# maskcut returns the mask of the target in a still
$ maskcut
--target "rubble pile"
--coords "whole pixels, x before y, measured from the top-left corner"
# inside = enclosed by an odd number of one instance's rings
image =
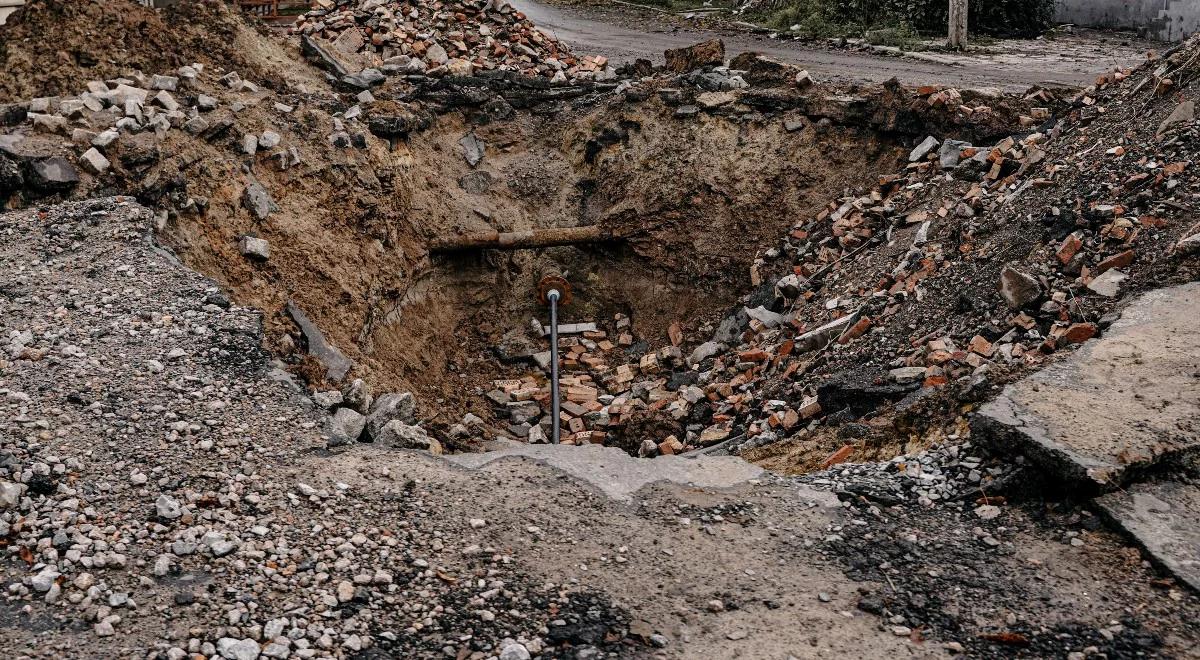
[[[106,198],[0,215],[0,266],[7,294],[0,298],[0,533],[4,541],[4,604],[27,612],[3,633],[7,648],[24,648],[30,657],[128,656],[174,658],[347,658],[368,652],[394,657],[476,657],[558,655],[562,646],[589,647],[598,653],[617,646],[625,633],[622,616],[595,594],[574,594],[524,579],[511,550],[493,547],[482,537],[485,519],[449,517],[425,500],[433,493],[401,473],[373,465],[370,484],[330,478],[328,461],[305,459],[324,447],[319,424],[326,408],[370,413],[350,420],[384,443],[389,434],[411,436],[415,402],[409,394],[372,395],[361,382],[308,400],[262,349],[261,314],[231,303],[212,282],[184,267],[149,240],[153,213],[128,199]],[[584,642],[577,630],[583,622],[602,631]],[[49,637],[29,620],[59,621]]]
[[[620,433],[629,419],[650,411],[660,411],[676,423],[687,418],[692,408],[704,398],[704,393],[695,387],[669,388],[669,375],[684,364],[682,352],[676,345],[647,351],[646,344],[634,335],[630,317],[618,313],[613,320],[613,331],[598,329],[596,323],[560,325],[561,403],[563,427],[561,438],[563,444],[584,445],[588,444],[619,445],[625,440]],[[508,421],[507,433],[531,443],[546,443],[552,435],[552,420],[550,416],[550,385],[544,374],[550,363],[550,351],[545,349],[530,356],[543,368],[541,372],[516,379],[495,380],[485,396],[494,406],[498,418]],[[639,438],[637,444],[627,449],[642,456],[683,452],[684,446],[677,437],[669,436],[661,439]],[[535,334],[544,342],[549,329],[534,320]]]
[[[876,428],[888,428],[897,414],[944,396],[943,411],[976,399],[1018,372],[1047,362],[1058,352],[1097,336],[1112,322],[1122,294],[1186,277],[1194,268],[1196,168],[1200,149],[1192,99],[1175,96],[1171,78],[1195,75],[1193,55],[1200,45],[1196,43],[1136,71],[1116,71],[1077,96],[1065,117],[1055,118],[1035,107],[1022,122],[1028,131],[985,146],[931,136],[913,148],[905,172],[883,177],[869,192],[835,201],[816,216],[798,224],[780,245],[763,252],[750,275],[759,289],[703,347],[695,368],[699,384],[714,401],[713,419],[700,434],[688,434],[688,445],[705,446],[725,438],[730,427],[747,430],[733,450],[817,438],[823,424],[835,428],[863,417]],[[864,449],[863,442],[840,440],[817,467],[845,461]],[[954,90],[921,90],[939,103],[957,103]]]
[[[300,17],[291,29],[293,33],[317,39],[331,47],[339,59],[357,64],[356,70],[387,67],[410,74],[468,76],[480,71],[514,71],[524,75],[548,78],[553,82],[564,83],[573,80],[607,80],[615,76],[602,56],[575,57],[569,48],[533,25],[525,16],[506,2],[491,0],[454,0],[450,2],[414,2],[403,0],[322,0],[316,8]]]
[[[0,103],[77,93],[85,80],[117,78],[132,70],[167,72],[195,62],[235,68],[259,80],[274,79],[276,73],[258,66],[247,54],[246,45],[258,35],[224,2],[176,2],[159,11],[128,0],[29,0],[3,24],[0,51]],[[53,47],[47,47],[47,37],[52,39]]]

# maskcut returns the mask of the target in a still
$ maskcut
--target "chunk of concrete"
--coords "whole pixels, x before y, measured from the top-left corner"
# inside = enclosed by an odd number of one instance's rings
[[[1106,517],[1144,549],[1153,562],[1170,573],[1181,582],[1200,593],[1200,486],[1164,482],[1138,484],[1127,490],[1113,493],[1098,498],[1096,502]]]
[[[940,141],[930,135],[921,143],[910,152],[909,158],[909,162],[917,162],[923,160],[935,149],[939,147]]]
[[[260,183],[251,183],[246,186],[243,195],[243,206],[249,210],[253,216],[259,220],[265,220],[274,211],[278,211],[279,209],[265,188]]]
[[[339,408],[328,421],[326,430],[330,438],[329,443],[330,447],[340,446],[353,443],[359,439],[363,432],[367,422],[367,418],[358,412],[348,408]]]
[[[54,156],[33,163],[30,168],[28,179],[29,184],[37,190],[49,192],[58,192],[68,190],[77,185],[80,181],[77,169],[66,159],[58,156]]]
[[[247,235],[239,239],[239,250],[243,256],[256,260],[265,261],[270,258],[270,249],[269,242],[263,239]]]
[[[1035,277],[1017,270],[1009,266],[1005,266],[1001,272],[999,288],[1002,297],[1009,306],[1014,309],[1020,309],[1037,301],[1041,295],[1041,288],[1039,280]]]
[[[1092,490],[1111,490],[1128,481],[1130,476],[1162,460],[1184,452],[1200,450],[1200,330],[1200,282],[1150,292],[1135,300],[1103,338],[1087,342],[1068,358],[1005,388],[1000,397],[984,406],[971,422],[975,437],[1000,449],[1023,451],[1039,467],[1061,479]]]
[[[97,149],[93,147],[87,150],[81,157],[80,162],[84,168],[93,174],[98,175],[102,174],[110,168],[111,162]]]

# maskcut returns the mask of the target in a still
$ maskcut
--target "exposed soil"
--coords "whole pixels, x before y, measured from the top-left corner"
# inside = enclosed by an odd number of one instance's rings
[[[232,14],[224,2],[201,1],[172,3],[168,9],[158,11],[125,1],[118,7],[102,0],[40,0],[26,4],[9,17],[0,35],[0,69],[6,73],[0,80],[0,103],[32,98],[78,94],[81,81],[116,78],[132,70],[165,73],[196,62],[237,68],[268,83],[279,80],[280,73],[257,58],[256,45],[267,29]]]
[[[684,75],[638,70],[618,83],[555,86],[493,75],[462,77],[386,76],[366,94],[302,61],[297,43],[252,29],[218,5],[198,4],[168,27],[163,14],[43,1],[18,14],[3,55],[20,73],[6,95],[80,95],[91,78],[121,75],[144,88],[182,64],[204,63],[203,72],[145,108],[72,109],[63,99],[5,106],[0,139],[0,263],[0,476],[4,647],[32,656],[243,657],[396,657],[517,658],[764,657],[1187,657],[1196,653],[1198,600],[1072,498],[1063,498],[1028,459],[973,447],[966,416],[1004,384],[1073,350],[1067,332],[1103,333],[1124,300],[1086,291],[1103,263],[1126,273],[1125,294],[1197,278],[1200,262],[1178,240],[1193,233],[1200,127],[1192,118],[1159,125],[1195,94],[1199,41],[1158,64],[1110,78],[1071,99],[1038,89],[1024,98],[889,84],[812,84],[774,62],[753,85],[714,67]],[[544,347],[533,286],[546,270],[566,272],[575,290],[562,322],[595,322],[617,346],[596,351],[620,367],[674,351],[668,365],[645,364],[644,380],[604,394],[645,400],[606,441],[592,470],[714,461],[703,452],[737,453],[779,472],[722,487],[653,484],[623,500],[531,459],[507,458],[474,468],[394,447],[363,428],[335,445],[325,390],[362,378],[374,392],[413,391],[420,424],[453,452],[514,443],[515,430],[487,397],[496,378],[543,378],[533,355]],[[597,225],[615,239],[601,244],[530,251],[433,254],[434,239],[486,230],[512,231]],[[302,310],[354,365],[344,380],[310,354],[319,344],[287,309]],[[929,134],[973,142],[953,165],[912,150]],[[1012,305],[996,289],[1003,267],[1019,269],[1036,295]],[[24,51],[36,28],[61,26],[63,56]],[[100,130],[126,120],[124,130],[103,148],[107,169],[84,156]],[[673,453],[663,436],[677,434],[691,454],[641,461],[627,454]],[[842,320],[850,328],[805,347],[814,329]],[[716,336],[722,345],[687,364],[683,361]],[[1056,255],[1070,235],[1078,238],[1077,258]],[[270,253],[240,244],[247,237],[265,239]],[[79,163],[77,182],[51,180]],[[101,62],[89,42],[121,54]],[[673,415],[687,390],[695,407]]]

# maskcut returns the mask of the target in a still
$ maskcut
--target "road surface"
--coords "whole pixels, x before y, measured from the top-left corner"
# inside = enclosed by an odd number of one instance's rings
[[[540,28],[573,47],[578,53],[604,55],[617,62],[641,58],[662,62],[662,51],[717,37],[724,39],[729,55],[751,50],[804,67],[818,79],[878,82],[895,77],[907,84],[940,84],[968,88],[992,87],[1022,93],[1032,86],[1086,86],[1100,73],[1137,64],[1150,44],[1118,35],[1093,34],[1081,37],[1063,37],[1054,41],[1011,40],[990,47],[987,55],[921,54],[917,57],[944,60],[932,61],[910,57],[891,57],[774,38],[733,28],[717,30],[702,28],[680,17],[621,6],[607,8],[591,6],[560,7],[533,0],[510,0],[511,4],[523,12]]]

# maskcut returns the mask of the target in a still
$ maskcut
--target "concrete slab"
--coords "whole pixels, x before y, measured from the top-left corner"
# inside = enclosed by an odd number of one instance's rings
[[[1158,565],[1169,572],[1181,582],[1200,593],[1200,487],[1169,482],[1139,484],[1127,490],[1102,496],[1095,501],[1113,523],[1132,537]]]
[[[613,500],[630,501],[635,492],[648,485],[663,482],[706,488],[730,488],[762,476],[765,470],[736,457],[708,457],[688,458],[681,456],[664,456],[652,459],[635,458],[616,448],[597,445],[578,446],[558,445],[520,445],[500,450],[479,454],[465,454],[446,457],[446,461],[470,469],[478,469],[501,459],[526,458],[547,465],[595,487]]]
[[[1021,451],[1056,476],[1094,489],[1110,490],[1166,457],[1200,448],[1200,282],[1147,293],[1132,303],[1101,339],[1088,342],[1069,358],[1007,387],[999,398],[983,407],[971,423],[977,438],[1002,449]]]

